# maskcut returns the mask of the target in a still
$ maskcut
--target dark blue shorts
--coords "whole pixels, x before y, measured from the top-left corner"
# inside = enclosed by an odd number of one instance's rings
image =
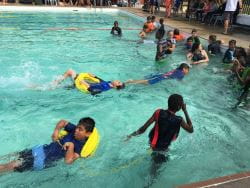
[[[25,149],[27,150],[24,150],[20,152],[19,151],[19,155],[18,160],[22,161],[22,165],[18,167],[17,166],[14,170],[18,172],[21,172],[33,169],[33,166],[34,158],[32,154],[32,150]]]
[[[167,79],[162,75],[164,74],[157,74],[159,75],[154,75],[150,77],[147,78],[149,84],[151,85],[159,82],[165,79]]]

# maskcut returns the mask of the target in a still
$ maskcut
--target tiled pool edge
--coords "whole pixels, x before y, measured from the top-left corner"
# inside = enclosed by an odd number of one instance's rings
[[[227,188],[231,187],[232,188],[236,188],[234,184],[236,183],[240,185],[240,188],[249,188],[250,186],[250,171],[246,172],[230,175],[216,178],[194,183],[178,186],[175,188],[207,188],[216,187],[220,188],[221,187],[225,188],[225,185]],[[243,180],[247,180],[243,182]]]

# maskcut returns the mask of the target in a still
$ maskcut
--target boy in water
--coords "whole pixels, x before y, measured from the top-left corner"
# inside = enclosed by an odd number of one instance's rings
[[[169,79],[173,79],[182,80],[186,74],[187,75],[189,72],[189,68],[188,64],[184,63],[182,63],[178,68],[166,73],[154,75],[144,80],[130,80],[125,83],[128,84],[151,84],[149,85],[155,84],[163,80]]]
[[[155,60],[158,61],[165,58],[167,54],[172,54],[172,53],[175,49],[176,45],[176,41],[173,34],[173,31],[169,30],[171,31],[168,31],[167,35],[167,39],[165,41],[163,38],[163,34],[164,36],[163,32],[162,35],[159,35],[159,40],[157,44],[157,50]]]
[[[236,40],[230,40],[229,43],[229,48],[227,50],[224,55],[223,62],[224,63],[228,64],[233,63],[231,62],[235,59],[234,55],[235,57],[236,42]]]
[[[212,55],[216,55],[221,53],[221,46],[222,42],[221,40],[217,40],[217,39],[216,35],[210,35],[209,37],[208,44],[209,42],[208,48],[208,52]]]
[[[120,36],[122,35],[122,31],[120,27],[118,25],[118,21],[115,21],[114,24],[113,28],[112,26],[111,34],[115,35]]]
[[[191,49],[193,44],[196,43],[200,43],[200,41],[197,33],[197,29],[192,29],[191,35],[192,34],[191,36],[187,38],[186,46],[188,50]]]
[[[67,121],[63,120],[58,122],[52,135],[52,141],[48,146],[47,144],[39,146],[36,146],[30,149],[26,149],[22,151],[17,153],[17,160],[12,161],[6,164],[0,164],[0,172],[14,171],[21,172],[29,170],[40,170],[44,168],[48,168],[54,164],[54,162],[64,158],[64,162],[67,164],[71,164],[80,157],[80,153],[88,138],[92,133],[95,126],[95,121],[91,118],[87,117],[79,120],[79,122],[77,126]],[[62,129],[66,130],[69,133],[61,139],[59,139],[59,131]]]
[[[118,80],[110,81],[105,81],[98,77],[90,73],[83,73],[77,74],[74,70],[70,69],[67,71],[62,76],[62,77],[55,81],[54,80],[55,85],[57,85],[61,83],[64,80],[68,78],[71,78],[74,84],[75,87],[76,85],[76,81],[78,81],[80,82],[78,83],[88,89],[86,90],[91,93],[93,95],[100,93],[104,91],[107,91],[114,88],[118,90],[123,89],[125,88],[125,84]],[[78,76],[82,74],[87,74],[91,76],[92,78],[96,78],[99,82],[100,83],[92,83],[87,80],[81,79],[83,80],[78,80]]]
[[[153,151],[151,155],[152,157],[151,175],[154,179],[157,175],[157,172],[160,167],[162,163],[167,161],[166,154],[170,145],[172,141],[177,139],[181,127],[186,131],[193,134],[193,128],[191,120],[186,109],[186,105],[183,100],[183,96],[176,94],[172,94],[168,99],[168,110],[159,109],[155,111],[151,117],[147,120],[145,124],[136,131],[129,135],[127,139],[129,139],[133,136],[139,135],[145,132],[149,126],[153,123],[155,123],[154,127],[151,130],[149,134],[149,140],[150,146]],[[182,109],[185,115],[186,121],[180,116],[177,116],[175,113]]]

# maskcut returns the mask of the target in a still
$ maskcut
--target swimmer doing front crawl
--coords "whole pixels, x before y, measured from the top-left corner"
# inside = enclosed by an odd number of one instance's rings
[[[173,70],[166,73],[158,74],[151,76],[146,79],[142,80],[129,80],[124,83],[129,84],[149,84],[151,85],[159,82],[163,80],[169,79],[173,79],[182,80],[186,74],[187,75],[189,72],[189,65],[185,63],[182,63],[178,68]]]
[[[68,78],[72,78],[73,84],[77,89],[83,92],[92,94],[93,95],[100,93],[104,91],[107,91],[114,88],[118,90],[125,88],[125,84],[118,80],[110,81],[105,81],[98,77],[93,74],[89,73],[81,73],[77,74],[74,70],[70,69],[66,71],[59,79],[55,80],[53,85],[58,85],[63,81]]]

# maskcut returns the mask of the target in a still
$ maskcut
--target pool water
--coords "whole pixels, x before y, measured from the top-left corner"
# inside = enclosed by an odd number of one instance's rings
[[[142,135],[132,139],[128,142],[123,142],[126,136],[143,125],[157,108],[167,108],[167,99],[170,94],[179,93],[183,95],[194,127],[194,134],[188,134],[182,130],[177,141],[172,144],[169,153],[170,160],[162,166],[161,171],[156,182],[152,187],[171,187],[182,184],[249,170],[250,166],[250,126],[249,111],[241,108],[237,110],[230,110],[236,102],[237,93],[232,89],[232,85],[228,82],[226,74],[213,74],[213,67],[221,68],[220,57],[211,57],[208,66],[203,65],[193,66],[189,74],[183,81],[169,80],[150,86],[129,85],[124,90],[118,91],[113,90],[94,96],[84,94],[76,90],[68,90],[62,87],[54,90],[47,90],[49,83],[70,68],[80,72],[91,72],[106,80],[119,79],[123,81],[130,79],[141,79],[150,74],[172,70],[185,60],[185,55],[182,44],[177,44],[177,51],[161,63],[154,63],[156,45],[137,44],[139,29],[144,21],[123,11],[93,10],[82,11],[34,12],[2,11],[0,18],[0,123],[1,128],[0,135],[1,148],[0,156],[40,144],[49,143],[56,123],[61,119],[65,119],[75,123],[82,117],[90,116],[96,120],[96,125],[101,135],[101,142],[95,156],[85,160],[79,160],[69,167],[59,160],[57,166],[41,171],[5,174],[0,176],[1,187],[120,187],[144,187],[149,180],[150,156],[148,152],[148,133],[150,128]],[[123,31],[123,36],[119,38],[110,35],[110,30],[115,20],[119,20],[119,24]],[[40,90],[34,90],[29,87],[35,84],[40,86]],[[67,81],[62,85],[66,85],[71,82]],[[177,113],[183,116],[182,112]]]

